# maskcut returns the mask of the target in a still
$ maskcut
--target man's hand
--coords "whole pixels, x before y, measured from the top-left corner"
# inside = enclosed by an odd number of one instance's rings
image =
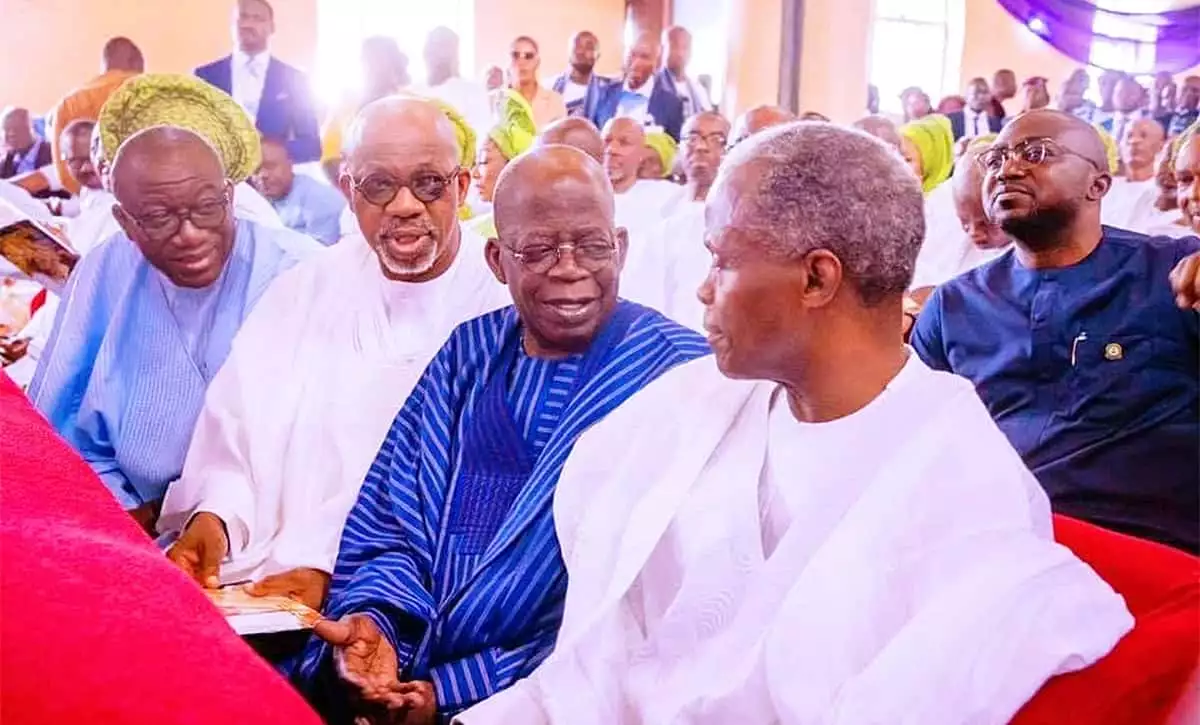
[[[1171,286],[1176,298],[1176,303],[1180,308],[1200,311],[1200,251],[1187,256],[1179,262],[1169,276]]]
[[[186,529],[175,544],[168,550],[167,557],[201,585],[207,588],[219,588],[219,566],[228,551],[228,541],[224,525],[220,518],[211,513],[201,512],[192,518]]]
[[[128,511],[130,515],[146,534],[153,539],[156,535],[156,523],[161,510],[163,499],[158,499],[141,505]]]
[[[336,621],[322,618],[313,628],[313,633],[334,647],[334,663],[341,678],[358,689],[358,696],[369,704],[381,705],[392,711],[391,705],[403,706],[405,700],[399,679],[397,656],[391,644],[369,617],[359,614],[353,614]]]
[[[299,568],[269,576],[247,586],[246,591],[254,596],[282,595],[304,604],[315,610],[320,610],[328,590],[331,576],[325,572],[308,568]]]
[[[355,725],[436,725],[437,719],[436,696],[431,682],[420,681],[396,683],[384,702],[363,702],[358,709],[358,715],[355,720]]]
[[[0,364],[7,365],[14,363],[24,357],[27,353],[30,341],[30,338],[20,338],[0,341]]]

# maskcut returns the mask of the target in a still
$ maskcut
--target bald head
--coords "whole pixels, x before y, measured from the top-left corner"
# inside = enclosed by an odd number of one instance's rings
[[[996,146],[1014,146],[1024,141],[1035,138],[1049,138],[1065,148],[1089,161],[1099,169],[1108,169],[1107,155],[1099,135],[1090,124],[1072,114],[1050,109],[1039,109],[1022,114],[1005,126],[995,142]]]
[[[1023,254],[1037,256],[1092,243],[1091,234],[1099,235],[1101,201],[1111,184],[1106,152],[1099,135],[1087,122],[1061,111],[1042,109],[1021,114],[1003,129],[992,146],[995,159],[986,171],[983,186],[983,197],[989,217],[1017,242]],[[995,162],[1003,159],[1002,150],[1011,158],[1013,149],[1038,142],[1047,138],[1046,152],[1050,157],[1042,162],[1020,164]]]
[[[226,175],[218,151],[205,139],[191,130],[170,126],[156,126],[138,132],[122,143],[113,160],[111,174],[114,193],[123,204],[136,202],[148,180],[153,184],[170,183],[170,179],[187,173],[221,186]]]
[[[1126,175],[1133,181],[1143,181],[1153,176],[1155,160],[1165,145],[1166,135],[1162,125],[1155,119],[1148,117],[1138,119],[1131,124],[1123,139],[1120,151],[1126,170]]]
[[[592,122],[585,118],[577,117],[568,117],[545,127],[538,137],[535,146],[540,147],[552,145],[561,145],[575,148],[583,152],[599,163],[603,161],[604,149],[604,142],[600,132]]]
[[[488,241],[485,256],[497,279],[508,286],[523,327],[523,351],[532,357],[557,358],[586,350],[615,308],[618,297],[618,278],[626,246],[626,234],[614,227],[614,201],[612,189],[601,167],[584,152],[565,146],[540,146],[510,163],[500,175],[493,200],[497,238]]]
[[[870,115],[855,122],[853,126],[883,141],[894,148],[899,152],[902,152],[902,142],[897,128],[891,120],[885,117],[876,115]]]
[[[135,43],[128,38],[119,36],[111,39],[105,44],[102,53],[102,60],[105,71],[122,71],[138,73],[144,72],[144,58],[142,52]]]
[[[83,187],[94,189],[102,189],[102,182],[91,154],[90,143],[96,124],[93,120],[78,119],[67,125],[59,139],[59,150],[61,158],[73,178]]]
[[[770,105],[762,105],[750,109],[741,115],[734,123],[732,135],[735,144],[766,129],[796,120],[795,114],[788,110],[778,106]]]
[[[614,211],[613,190],[604,169],[592,157],[578,149],[563,145],[543,145],[517,158],[506,166],[498,180],[494,200],[495,223],[498,231],[502,233],[515,224],[519,225],[524,219],[536,217],[540,203],[558,194],[565,185],[587,190],[586,194],[595,198],[605,220],[611,226]]]
[[[1010,244],[1007,236],[999,226],[988,219],[983,200],[982,187],[984,179],[983,168],[979,162],[980,155],[990,147],[986,142],[969,146],[956,162],[951,180],[953,200],[957,216],[970,242],[979,249],[1000,249]]]
[[[610,120],[605,126],[603,134],[604,146],[604,166],[617,193],[628,191],[637,180],[639,168],[647,152],[645,131],[642,125],[633,119],[621,117]]]
[[[364,106],[350,126],[343,145],[343,151],[347,161],[347,168],[353,175],[376,156],[393,154],[407,148],[419,147],[444,156],[452,166],[459,156],[457,135],[454,126],[439,107],[431,102],[420,99],[390,96],[375,101]]]

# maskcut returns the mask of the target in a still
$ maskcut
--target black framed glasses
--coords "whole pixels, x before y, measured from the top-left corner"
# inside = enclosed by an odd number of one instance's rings
[[[1011,157],[1018,159],[1026,166],[1032,167],[1041,165],[1056,158],[1072,156],[1082,159],[1098,170],[1102,170],[1094,161],[1078,153],[1065,148],[1046,138],[1037,138],[1024,141],[1012,147],[993,147],[981,153],[978,158],[978,162],[985,171],[998,174]]]
[[[150,239],[156,241],[164,241],[176,235],[185,219],[190,221],[195,228],[210,230],[221,226],[227,219],[232,198],[228,190],[222,193],[219,199],[203,202],[191,207],[173,210],[155,210],[139,216],[131,213],[127,210],[124,211]]]
[[[557,266],[564,252],[568,250],[572,252],[575,263],[586,271],[598,272],[610,263],[616,252],[616,246],[612,241],[595,239],[578,242],[569,242],[556,245],[544,244],[531,244],[518,249],[506,245],[505,249],[529,271],[538,274],[545,274]]]
[[[415,198],[425,204],[433,203],[440,199],[462,170],[460,165],[444,176],[430,171],[417,172],[404,182],[384,174],[371,174],[360,180],[350,177],[350,185],[369,203],[375,206],[385,207],[392,203],[402,188],[408,188]]]

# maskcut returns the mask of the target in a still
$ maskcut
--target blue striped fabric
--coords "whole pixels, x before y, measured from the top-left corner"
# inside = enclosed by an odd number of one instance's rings
[[[647,308],[623,301],[587,354],[551,364],[505,353],[520,347],[520,322],[514,307],[504,308],[461,325],[431,363],[395,421],[368,475],[345,527],[325,615],[334,618],[357,612],[373,618],[395,648],[404,679],[433,681],[442,722],[530,673],[552,651],[561,619],[567,579],[553,525],[552,496],[560,471],[579,435],[637,391],[669,369],[710,352],[702,337]],[[304,653],[294,678],[330,723],[351,721],[347,686],[339,682],[328,646],[314,638]],[[502,397],[491,396],[497,376],[504,381]],[[521,480],[519,488],[498,493],[512,478]],[[509,423],[494,415],[501,407]]]

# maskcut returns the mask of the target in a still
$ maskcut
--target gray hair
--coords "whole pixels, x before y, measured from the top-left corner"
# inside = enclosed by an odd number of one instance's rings
[[[734,211],[736,215],[753,214],[753,225],[765,228],[772,233],[760,238],[765,253],[794,259],[816,249],[826,249],[838,257],[848,278],[865,304],[873,305],[908,289],[925,232],[921,184],[891,147],[866,133],[826,123],[798,122],[768,130],[733,149],[727,161],[726,175],[746,166],[756,190],[747,209]]]

